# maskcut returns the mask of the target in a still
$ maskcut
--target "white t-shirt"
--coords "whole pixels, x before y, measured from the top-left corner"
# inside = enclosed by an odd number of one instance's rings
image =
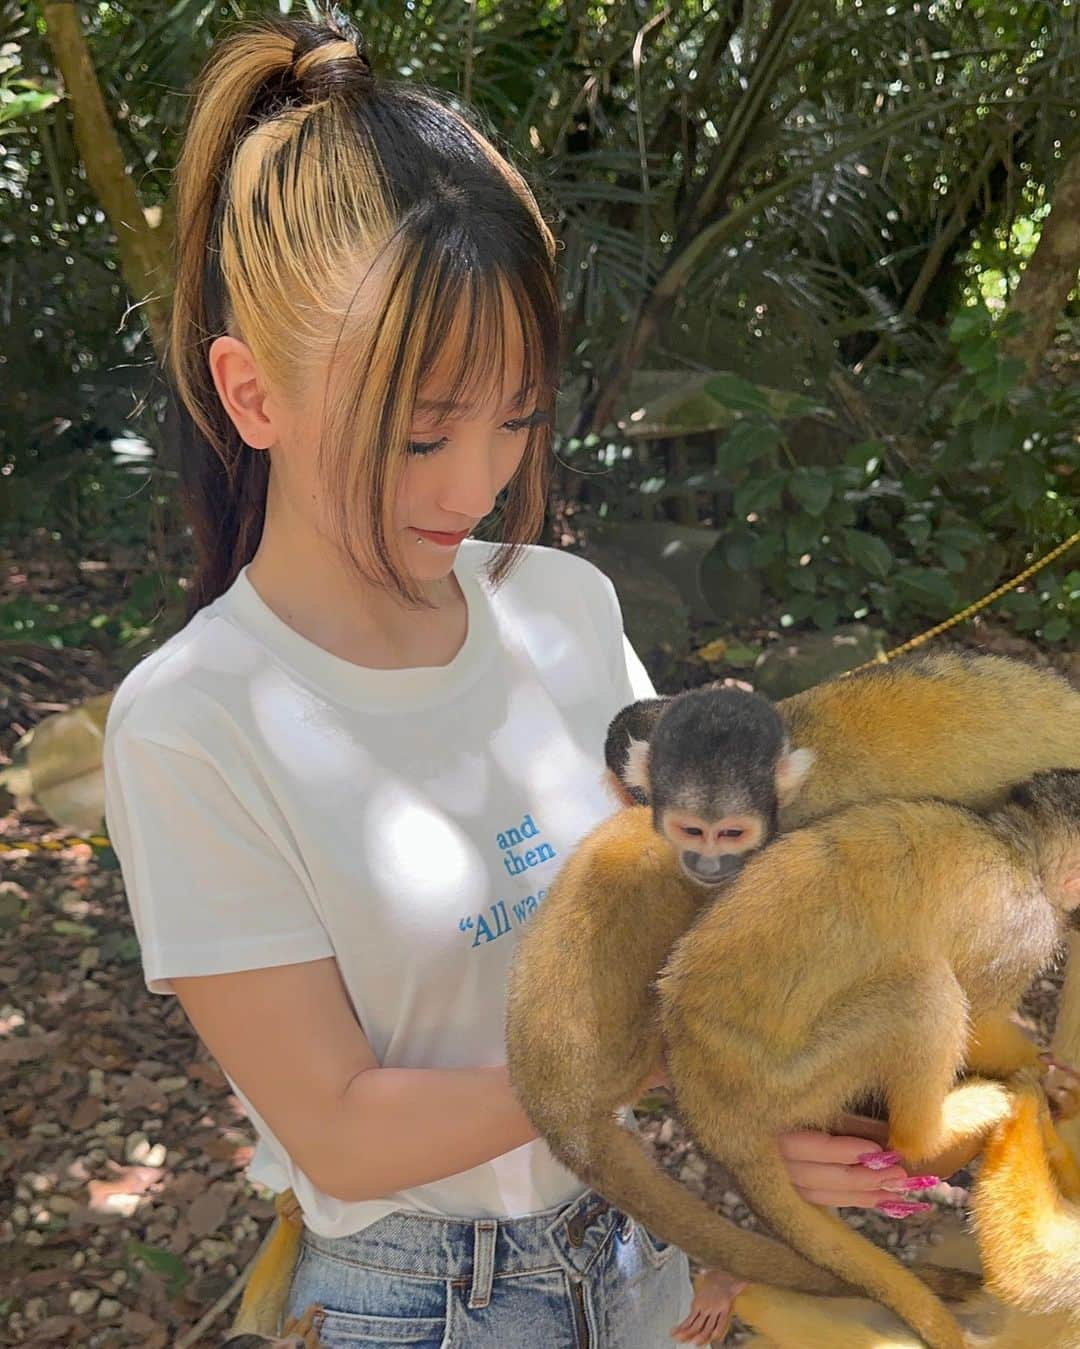
[[[109,709],[104,748],[107,829],[121,866],[150,991],[169,993],[171,977],[228,972],[335,956],[359,1023],[381,1066],[459,1068],[504,1064],[505,977],[516,940],[572,846],[615,807],[602,782],[606,726],[619,708],[655,690],[624,635],[616,592],[602,572],[579,556],[533,545],[496,591],[481,569],[498,546],[466,539],[453,567],[468,605],[467,636],[449,665],[386,670],[363,667],[333,655],[294,631],[262,601],[243,568],[231,588],[125,676]],[[248,1174],[274,1189],[293,1187],[311,1229],[325,1236],[351,1234],[397,1208],[462,1217],[515,1217],[568,1202],[584,1188],[539,1139],[457,1175],[370,1201],[344,1202],[315,1188],[238,1091],[260,1138]]]

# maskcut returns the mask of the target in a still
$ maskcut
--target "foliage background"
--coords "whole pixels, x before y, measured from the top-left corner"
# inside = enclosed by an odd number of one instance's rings
[[[557,472],[546,537],[561,544],[634,540],[635,551],[656,562],[674,525],[707,532],[705,638],[762,622],[773,631],[868,621],[898,638],[945,617],[1076,529],[1080,215],[1080,5],[1074,0],[1017,5],[1009,0],[724,0],[716,4],[412,2],[350,7],[383,74],[422,81],[469,104],[534,184],[560,240],[566,339]],[[153,320],[167,303],[168,277],[123,254],[118,240],[139,239],[165,256],[171,233],[169,185],[190,82],[215,35],[248,14],[314,12],[306,3],[23,5],[4,0],[0,7],[0,539],[21,556],[44,549],[79,582],[86,559],[131,559],[131,580],[121,601],[101,610],[75,593],[52,605],[20,592],[0,603],[0,639],[57,645],[156,642],[175,620],[189,546],[177,506],[167,398],[154,369]],[[1070,644],[1080,626],[1080,572],[1067,559],[1001,605],[1019,628],[1050,644]],[[74,43],[87,52],[119,154],[111,168],[83,86],[60,73]],[[128,219],[115,203],[116,164],[126,178]],[[60,35],[58,10],[78,14],[74,37]]]

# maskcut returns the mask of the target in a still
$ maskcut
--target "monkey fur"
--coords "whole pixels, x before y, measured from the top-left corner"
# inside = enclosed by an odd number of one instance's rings
[[[965,1342],[955,1318],[921,1281],[830,1213],[801,1199],[788,1177],[774,1135],[795,1128],[827,1128],[866,1089],[881,1088],[888,1103],[890,1147],[915,1166],[983,1136],[1010,1114],[1010,1095],[1003,1083],[975,1079],[952,1086],[965,1063],[1006,1075],[1016,1071],[1015,1043],[1007,1036],[1006,1063],[992,1063],[990,1035],[969,1052],[981,1026],[1005,1023],[1034,976],[1051,961],[1080,911],[1080,770],[1052,770],[1013,786],[1003,807],[984,817],[948,802],[888,800],[856,806],[785,836],[749,860],[739,877],[674,946],[657,982],[661,1027],[679,1112],[700,1145],[730,1170],[751,1206],[796,1250],[893,1309],[934,1349],[961,1349]],[[678,1204],[620,1177],[615,1201],[664,1239],[682,1245],[698,1202],[682,1192]],[[754,1278],[737,1261],[719,1260],[734,1275]]]
[[[639,1192],[656,1184],[676,1203],[686,1192],[651,1163],[639,1141],[612,1118],[617,1106],[630,1102],[661,1054],[653,980],[671,946],[716,895],[673,864],[675,844],[655,831],[653,808],[624,810],[600,824],[567,859],[538,914],[521,935],[508,982],[507,1047],[511,1080],[523,1108],[566,1166],[602,1193]],[[796,789],[777,793],[781,830],[799,803],[798,772],[803,771],[815,816],[847,803],[853,777],[871,799],[889,792],[889,778],[872,772],[874,753],[882,754],[904,792],[992,802],[1004,784],[1063,761],[1080,767],[1080,698],[1062,679],[1009,659],[946,655],[916,657],[810,690],[780,704],[778,710],[795,709],[780,754],[791,755],[791,742],[810,751],[790,776]],[[810,1291],[841,1292],[840,1283],[779,1255],[765,1239],[735,1266],[732,1247],[746,1236],[700,1203],[677,1243],[705,1265],[720,1265],[743,1277]],[[638,753],[635,773],[626,774],[631,741],[645,741],[672,698],[636,702],[618,714],[609,728],[605,758],[625,800],[648,800],[649,757]],[[949,1272],[926,1271],[927,1282],[949,1296]],[[949,706],[956,730],[933,709],[943,698]],[[870,739],[871,755],[863,754],[858,737]],[[974,716],[956,709],[974,704]]]
[[[799,789],[781,802],[779,824],[781,832],[808,823],[847,805],[890,797],[913,799],[933,796],[983,809],[999,802],[1008,786],[1047,767],[1080,767],[1080,695],[1060,676],[1009,657],[949,651],[910,655],[814,686],[775,704],[789,743],[812,758]],[[610,785],[625,805],[648,803],[648,742],[660,717],[687,693],[641,701],[621,710],[609,727],[605,748]],[[718,735],[709,739],[718,760],[722,758],[725,743]],[[729,690],[732,699],[762,699],[760,695]]]
[[[1080,1349],[1080,1160],[1051,1122],[1041,1086],[1031,1074],[1023,1073],[1010,1080],[1011,1112],[993,1131],[985,1145],[972,1199],[976,1242],[968,1231],[955,1231],[932,1254],[932,1259],[982,1272],[985,1289],[955,1310],[978,1349]],[[923,1343],[878,1304],[861,1299],[824,1299],[751,1283],[735,1299],[733,1312],[759,1335],[749,1342],[760,1349],[917,1349]]]

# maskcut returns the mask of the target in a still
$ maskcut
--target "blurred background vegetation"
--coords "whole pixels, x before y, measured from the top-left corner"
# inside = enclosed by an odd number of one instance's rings
[[[617,577],[633,638],[648,651],[719,640],[734,664],[752,665],[763,634],[862,625],[898,640],[946,617],[1076,530],[1080,456],[1080,2],[984,0],[730,0],[653,3],[410,0],[343,6],[365,35],[377,74],[421,81],[474,107],[486,128],[532,181],[558,237],[566,333],[557,454],[546,542],[583,548]],[[169,400],[155,365],[169,297],[170,181],[190,81],[218,32],[256,12],[314,13],[307,3],[0,3],[0,543],[27,582],[0,596],[0,641],[10,650],[110,649],[130,662],[177,625],[190,545],[179,513]],[[1073,646],[1080,628],[1080,563],[1075,550],[998,606],[1018,631],[1054,648]]]

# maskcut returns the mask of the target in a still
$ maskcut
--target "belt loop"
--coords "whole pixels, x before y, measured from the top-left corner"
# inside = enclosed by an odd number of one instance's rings
[[[471,1309],[487,1306],[490,1302],[493,1276],[497,1223],[491,1219],[477,1219],[474,1223],[474,1242],[472,1283],[467,1306]]]

